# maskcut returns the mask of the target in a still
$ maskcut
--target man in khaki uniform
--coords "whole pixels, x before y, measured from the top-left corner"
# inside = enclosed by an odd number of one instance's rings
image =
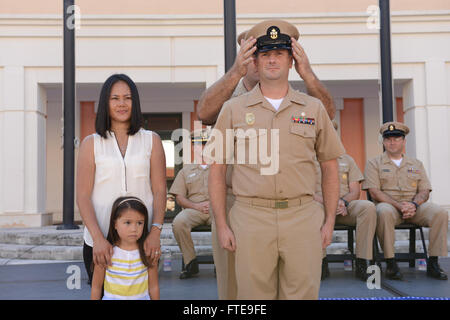
[[[372,202],[365,200],[359,200],[360,194],[360,182],[365,178],[350,155],[345,154],[337,158],[339,170],[340,192],[340,197],[336,214],[336,224],[340,224],[356,226],[356,253],[355,276],[362,280],[366,281],[368,277],[367,270],[367,260],[372,260],[373,256],[373,240],[375,233],[377,218],[375,206]],[[318,174],[316,193],[313,198],[318,202],[323,203],[323,198],[320,183],[321,179],[320,168],[316,161],[316,167]],[[324,250],[322,265],[322,279],[328,278],[329,274],[328,262],[326,256],[326,250]],[[333,119],[333,125],[337,131],[338,126],[337,123]]]
[[[383,137],[383,145],[386,151],[381,155],[367,162],[365,172],[365,180],[363,184],[363,189],[368,190],[372,198],[375,202],[378,219],[376,232],[384,253],[387,265],[386,276],[392,279],[401,279],[402,275],[394,259],[395,226],[404,222],[416,224],[430,228],[429,238],[429,257],[427,267],[427,275],[440,280],[447,280],[447,276],[438,264],[438,256],[447,256],[447,242],[448,214],[446,210],[435,204],[428,202],[429,194],[432,189],[424,168],[422,162],[416,159],[408,157],[402,154],[406,143],[405,137],[409,132],[409,128],[401,122],[389,122],[382,125],[380,132]]]
[[[232,67],[226,74],[203,93],[197,105],[197,116],[205,123],[214,124],[223,104],[232,97],[236,97],[248,92],[259,82],[259,76],[253,61],[254,56],[256,39],[247,36],[248,31],[244,31],[238,37],[237,41],[240,46],[236,59]],[[221,300],[225,299],[232,300],[236,298],[236,281],[234,271],[234,253],[220,247],[216,231],[215,223],[212,223],[212,239],[213,253],[217,274],[218,295]],[[324,105],[331,119],[334,118],[335,108],[331,95],[326,88],[315,75],[309,63],[308,57],[299,43],[294,38],[293,45],[293,54],[295,61],[296,70],[300,76],[304,81],[308,94],[320,99]],[[226,207],[227,221],[228,223],[228,214],[234,202],[234,197],[231,186],[231,181],[232,165],[228,166],[226,178],[227,192]]]
[[[208,190],[208,185],[209,165],[203,164],[185,164],[178,173],[168,193],[175,195],[177,203],[184,209],[175,217],[173,224],[173,233],[182,253],[185,266],[180,275],[180,279],[185,279],[191,277],[199,272],[194,245],[191,235],[191,229],[200,225],[211,225],[211,220]],[[194,139],[200,139],[206,143],[207,138],[194,135]]]
[[[251,29],[247,35],[257,39],[257,51],[255,62],[260,78],[260,84],[248,93],[227,101],[221,110],[206,151],[215,150],[211,158],[216,162],[211,165],[209,189],[219,240],[222,247],[235,253],[235,265],[238,299],[317,299],[320,283],[321,250],[331,242],[339,190],[336,160],[344,151],[322,103],[317,99],[293,90],[288,83],[289,70],[292,66],[291,42],[298,37],[298,30],[286,21],[272,20],[262,22]],[[323,209],[313,199],[315,180],[314,158],[317,154],[323,172],[326,218],[324,223]],[[249,160],[256,154],[249,154],[250,147],[255,144],[261,146],[265,142],[269,149],[266,153],[278,158],[279,166],[275,172],[268,174],[264,170],[269,166],[262,158],[261,149],[256,164]],[[234,162],[232,177],[233,192],[236,200],[229,214],[230,228],[226,221],[226,182],[227,164]],[[250,133],[250,138],[225,139],[227,133],[240,130]],[[220,147],[231,148],[238,160],[232,159],[226,151],[218,156]],[[239,162],[239,154],[243,144],[245,161]]]
[[[217,235],[217,231],[212,207],[210,213],[212,220],[211,226],[213,255],[216,271],[216,276],[218,292],[218,298],[221,300],[236,300],[236,279],[234,265],[234,253],[221,248]],[[234,90],[230,97],[223,86],[230,85],[229,74],[234,72],[228,73],[211,88],[205,91],[198,103],[198,111],[203,106],[208,97],[213,99],[216,102],[220,103],[220,106],[213,117],[216,119],[221,107],[225,101],[230,98],[239,96],[248,92],[246,87],[253,88],[259,80],[256,69],[252,64],[246,66],[247,70],[246,74],[235,86]],[[231,184],[231,177],[233,168],[230,164],[227,169],[226,180],[226,214],[227,223],[229,223],[229,218],[228,214],[235,201],[235,197],[233,194]],[[237,60],[234,65],[236,66],[243,62],[242,60],[245,53],[251,54],[253,51],[250,46],[251,42],[247,42],[245,46],[242,46]],[[238,44],[242,44],[247,30],[239,35],[237,40]],[[214,105],[208,104],[208,108],[214,107]],[[204,106],[203,110],[207,109]],[[220,89],[220,91],[215,90]]]

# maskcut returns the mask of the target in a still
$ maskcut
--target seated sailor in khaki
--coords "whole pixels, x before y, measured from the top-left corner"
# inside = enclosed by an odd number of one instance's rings
[[[432,189],[423,165],[421,161],[402,155],[406,142],[405,137],[409,132],[409,128],[401,122],[387,122],[379,129],[383,137],[383,145],[386,151],[382,154],[368,161],[365,170],[365,179],[363,183],[363,189],[369,191],[370,195],[376,204],[377,218],[377,228],[376,232],[387,262],[386,276],[391,279],[401,279],[402,275],[394,259],[395,226],[404,222],[416,224],[430,228],[429,237],[429,257],[427,267],[427,275],[440,280],[447,280],[447,276],[438,263],[438,256],[448,256],[447,245],[448,214],[445,209],[435,204],[428,202],[429,196]]]
[[[356,265],[355,276],[362,280],[366,281],[368,277],[367,270],[367,260],[372,260],[373,256],[373,239],[375,234],[376,224],[376,211],[375,206],[372,202],[365,200],[359,200],[360,196],[360,184],[364,179],[363,175],[357,166],[353,158],[346,153],[337,159],[339,168],[340,196],[335,223],[353,226],[356,226]],[[321,175],[318,163],[316,164],[318,175],[316,193],[313,198],[318,202],[323,203],[322,191],[320,183],[321,181]],[[326,256],[326,250],[323,250],[322,271],[322,280],[329,276],[328,262]],[[333,125],[337,131],[337,123],[333,120]]]
[[[209,209],[208,181],[209,169],[209,165],[201,164],[185,164],[178,173],[169,191],[170,194],[175,194],[177,203],[184,209],[178,213],[173,222],[173,233],[182,253],[185,266],[180,275],[180,279],[185,279],[191,277],[199,272],[194,245],[191,235],[191,229],[200,225],[211,225],[211,217]],[[198,135],[193,134],[193,143],[199,139],[205,144],[207,140],[206,134]]]

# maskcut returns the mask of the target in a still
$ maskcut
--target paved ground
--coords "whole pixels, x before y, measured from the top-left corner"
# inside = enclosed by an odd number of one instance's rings
[[[427,277],[426,271],[421,271],[413,268],[409,268],[408,263],[398,263],[404,278],[400,281],[396,280],[388,280],[382,277],[382,281],[390,287],[394,288],[397,294],[391,291],[374,289],[368,290],[366,283],[357,280],[353,277],[352,272],[344,271],[343,267],[339,264],[332,264],[331,276],[322,282],[320,294],[320,298],[347,298],[370,297],[398,297],[401,295],[413,297],[431,297],[450,298],[450,281],[440,281]],[[440,259],[440,265],[450,276],[450,258]],[[386,267],[385,263],[382,263],[383,272]]]
[[[0,300],[14,300],[18,299],[31,300],[81,300],[90,298],[90,288],[87,282],[87,276],[82,261],[76,262],[29,264],[11,264],[0,266]],[[160,271],[160,283],[161,299],[172,300],[217,300],[216,282],[213,265],[200,264],[200,272],[197,277],[185,280],[178,280],[179,271],[181,267],[181,260],[176,258],[173,262],[173,271],[169,272]],[[343,264],[339,263],[330,264],[331,277],[322,282],[320,292],[320,298],[326,299],[343,298],[386,298],[399,296],[384,289],[377,289],[369,290],[366,284],[354,278],[352,272],[344,271]],[[426,276],[426,272],[415,269],[410,269],[406,263],[399,263],[400,267],[404,275],[404,281],[385,281],[390,285],[409,296],[428,297],[450,297],[450,282],[431,279]],[[72,266],[76,270],[80,270],[81,274],[80,288],[68,289],[67,284],[77,284],[69,279],[73,274],[66,271]],[[440,259],[441,267],[450,275],[450,258]]]

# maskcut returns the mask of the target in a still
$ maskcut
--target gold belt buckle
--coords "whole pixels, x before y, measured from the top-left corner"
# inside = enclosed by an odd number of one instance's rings
[[[275,208],[279,209],[283,209],[288,208],[288,200],[276,200],[275,203]]]

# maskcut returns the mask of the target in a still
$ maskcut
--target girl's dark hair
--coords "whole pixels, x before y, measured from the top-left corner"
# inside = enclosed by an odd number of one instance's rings
[[[107,239],[111,244],[111,245],[115,245],[120,239],[118,234],[115,228],[115,224],[116,220],[120,218],[121,214],[126,210],[131,209],[135,210],[140,213],[144,216],[144,223],[143,232],[141,236],[138,240],[138,246],[141,259],[145,266],[150,267],[150,265],[145,254],[144,247],[144,242],[148,234],[148,220],[149,220],[147,208],[146,207],[139,198],[133,197],[120,197],[116,199],[112,207],[109,229]]]
[[[106,132],[111,130],[111,121],[109,113],[109,103],[112,85],[119,81],[124,81],[130,87],[132,102],[132,106],[130,124],[128,135],[133,135],[139,131],[142,126],[143,121],[143,117],[141,112],[139,95],[137,87],[133,81],[126,74],[114,74],[107,79],[104,83],[101,90],[99,100],[95,124],[95,128],[97,133],[104,138],[107,138]]]

